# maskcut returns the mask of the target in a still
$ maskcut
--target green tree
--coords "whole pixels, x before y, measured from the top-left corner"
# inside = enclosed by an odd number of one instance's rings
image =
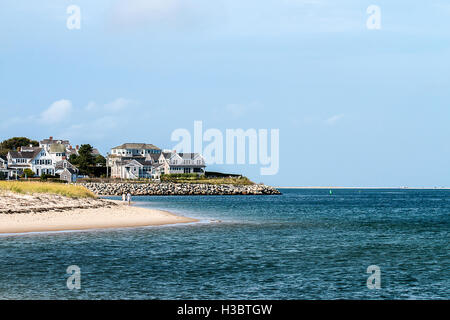
[[[0,143],[0,155],[6,155],[9,151],[14,150],[15,150],[20,147],[32,145],[33,146],[39,146],[39,142],[25,137],[12,137],[14,138],[7,139]]]
[[[71,154],[69,158],[69,162],[74,165],[77,166],[78,166],[78,156],[75,154]]]
[[[78,151],[78,155],[76,158],[76,163],[75,165],[84,173],[91,173],[92,171],[91,167],[95,165],[95,158],[92,154],[93,148],[90,144],[85,144],[81,145]]]
[[[95,158],[95,164],[97,165],[106,166],[106,161],[105,157],[104,157],[101,155],[97,155]]]

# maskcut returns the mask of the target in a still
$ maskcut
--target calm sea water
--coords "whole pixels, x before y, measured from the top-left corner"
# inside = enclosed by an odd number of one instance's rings
[[[0,298],[53,299],[297,299],[450,299],[450,190],[335,190],[331,196],[328,190],[283,190],[283,196],[199,196],[143,197],[134,199],[139,206],[164,209],[202,219],[203,223],[185,225],[101,231],[71,232],[0,237]],[[81,269],[81,289],[71,291],[66,288],[66,267],[77,264]],[[381,271],[381,288],[373,291],[367,288],[367,268],[371,265],[378,265]],[[220,219],[221,223],[207,223],[213,219]]]

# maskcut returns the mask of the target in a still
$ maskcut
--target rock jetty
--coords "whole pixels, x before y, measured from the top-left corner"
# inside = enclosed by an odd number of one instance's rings
[[[79,183],[97,195],[121,195],[129,192],[133,195],[277,195],[281,194],[276,188],[260,184],[248,185],[236,185],[222,184],[218,185],[210,184],[169,183],[108,183],[93,182],[89,183]]]

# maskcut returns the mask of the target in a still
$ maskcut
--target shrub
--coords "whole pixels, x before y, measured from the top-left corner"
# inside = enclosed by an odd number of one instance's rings
[[[25,177],[30,178],[34,176],[35,174],[31,169],[27,168],[26,169],[25,168],[21,177]]]

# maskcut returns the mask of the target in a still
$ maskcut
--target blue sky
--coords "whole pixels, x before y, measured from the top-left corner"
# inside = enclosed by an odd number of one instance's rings
[[[201,120],[205,129],[280,129],[280,166],[277,175],[260,176],[260,165],[214,165],[209,169],[231,172],[242,172],[255,181],[280,186],[330,186],[419,187],[450,186],[450,3],[446,1],[343,1],[321,0],[200,0],[32,1],[2,1],[0,8],[0,140],[16,135],[39,139],[50,136],[70,139],[73,144],[90,143],[106,154],[110,147],[126,142],[148,142],[167,149],[177,144],[169,139],[176,128],[192,130],[194,121]],[[367,7],[373,3],[381,8],[381,30],[366,29]],[[67,8],[72,3],[81,8],[81,30],[66,29]]]

